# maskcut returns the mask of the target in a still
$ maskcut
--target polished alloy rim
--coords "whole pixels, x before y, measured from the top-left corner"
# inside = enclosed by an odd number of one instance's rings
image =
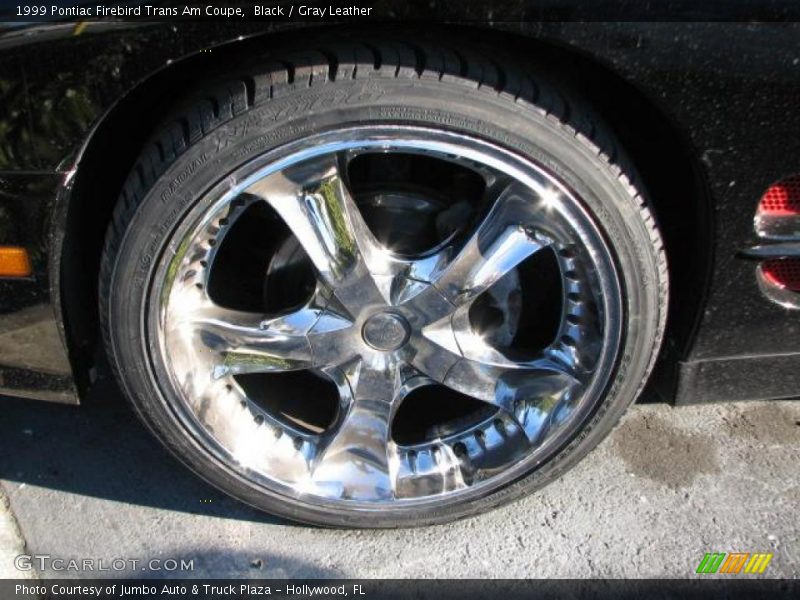
[[[145,338],[157,375],[169,390],[162,396],[193,438],[234,474],[253,487],[327,507],[387,509],[463,501],[514,480],[544,462],[573,437],[598,404],[611,377],[620,344],[622,313],[620,286],[610,248],[581,200],[541,167],[506,150],[472,137],[413,127],[363,127],[338,130],[286,146],[246,164],[210,190],[179,225],[153,277]],[[244,262],[221,264],[222,248],[237,236],[237,225],[254,205],[267,206],[290,234],[295,250],[282,254],[302,255],[314,276],[310,294],[299,304],[274,312],[226,306],[214,296],[215,270],[225,269],[226,281],[236,281]],[[386,161],[421,157],[473,173],[480,189],[466,210],[456,197],[433,211],[424,191],[411,194],[394,189],[356,190],[351,182],[352,162],[376,156]],[[270,395],[284,391],[268,377],[282,372],[308,377],[288,401],[300,405],[310,402],[321,379],[335,391],[336,406],[329,424],[309,428],[259,401],[243,381],[250,376],[264,376]],[[412,223],[427,211],[440,223],[445,212],[462,214],[427,247],[399,250],[366,219],[367,210],[386,210],[389,220],[407,215]],[[523,317],[529,299],[544,293],[544,278],[536,270],[544,255],[557,274],[555,317],[545,342],[531,347],[515,342],[539,325],[536,317]],[[427,427],[425,435],[399,436],[395,422],[410,396],[432,390],[403,421],[421,423],[455,397],[473,399],[469,414]],[[475,317],[481,306],[490,306],[490,326]]]

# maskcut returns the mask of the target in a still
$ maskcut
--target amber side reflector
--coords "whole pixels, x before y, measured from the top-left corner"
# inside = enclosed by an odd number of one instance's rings
[[[32,269],[30,260],[27,251],[23,248],[15,246],[0,246],[0,277],[29,277],[32,273]]]

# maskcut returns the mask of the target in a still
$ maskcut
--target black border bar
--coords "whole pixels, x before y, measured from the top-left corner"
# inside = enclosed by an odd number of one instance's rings
[[[800,21],[800,3],[796,0],[260,0],[33,0],[1,0],[0,5],[0,22],[15,25],[31,23],[132,20],[163,21],[292,21],[303,22],[421,21],[495,22],[590,21],[730,21],[736,22],[765,21]],[[354,7],[358,15],[304,17],[301,10],[302,6],[326,9]],[[146,14],[148,6],[175,9],[181,14],[185,6],[202,9],[200,16],[191,17],[180,14],[165,17]],[[206,7],[242,9],[241,15],[223,17],[206,14]],[[280,15],[256,16],[255,6],[281,8]],[[119,9],[116,16],[97,16],[97,5]],[[54,14],[53,7],[68,9],[86,9],[82,15]],[[25,13],[26,7],[46,7],[45,15]],[[138,15],[128,15],[129,9],[137,9]],[[366,15],[362,9],[370,9]]]

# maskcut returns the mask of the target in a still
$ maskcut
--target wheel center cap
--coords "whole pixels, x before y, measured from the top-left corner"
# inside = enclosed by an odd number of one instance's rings
[[[397,314],[389,312],[384,312],[373,315],[367,319],[363,326],[362,335],[365,342],[374,348],[383,351],[390,351],[398,349],[408,340],[410,333],[410,327],[406,319]]]

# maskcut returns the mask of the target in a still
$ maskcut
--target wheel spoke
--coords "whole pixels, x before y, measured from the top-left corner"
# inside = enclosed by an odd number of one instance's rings
[[[528,189],[516,182],[505,187],[496,200],[489,213],[458,253],[433,280],[431,289],[412,300],[412,305],[434,319],[440,318],[456,307],[468,304],[531,255],[549,245],[550,241],[529,227],[522,225],[531,221],[532,202]]]
[[[512,367],[506,366],[489,365],[462,358],[450,370],[442,383],[460,392],[493,404],[506,411],[512,413],[517,402],[549,397],[560,398],[580,387],[580,382],[553,362],[546,359],[541,359],[522,364],[516,364]]]
[[[343,414],[323,444],[323,448],[312,470],[312,482],[314,487],[343,498],[358,500],[370,500],[389,499],[394,496],[394,484],[390,469],[390,455],[392,451],[390,439],[390,426],[399,385],[399,370],[390,364],[380,365],[359,361],[347,369],[346,375],[351,389],[348,406],[342,408]]]
[[[510,357],[490,345],[469,326],[468,307],[462,307],[450,315],[423,329],[423,341],[418,341],[418,356],[426,359],[425,363],[418,363],[417,367],[431,377],[460,392],[496,405],[512,414],[517,401],[548,396],[561,396],[572,392],[581,385],[573,367],[568,363],[552,359],[548,349],[531,359],[522,360]],[[445,373],[431,371],[431,365],[449,365]]]
[[[213,305],[209,305],[194,311],[192,315],[184,321],[203,348],[214,353],[213,375],[215,379],[231,375],[260,372],[279,372],[306,369],[316,366],[312,344],[314,337],[324,336],[337,329],[331,326],[330,320],[336,321],[340,330],[350,323],[327,313],[321,308],[308,306],[289,314],[265,320],[257,314],[226,309]],[[316,333],[322,322],[326,323],[325,331]]]
[[[331,289],[342,304],[350,310],[367,302],[379,300],[380,296],[369,270],[381,270],[382,252],[378,243],[365,223],[346,186],[340,171],[338,155],[333,154],[289,168],[265,178],[250,186],[245,192],[263,198],[274,208],[294,234],[307,253],[323,282]]]

